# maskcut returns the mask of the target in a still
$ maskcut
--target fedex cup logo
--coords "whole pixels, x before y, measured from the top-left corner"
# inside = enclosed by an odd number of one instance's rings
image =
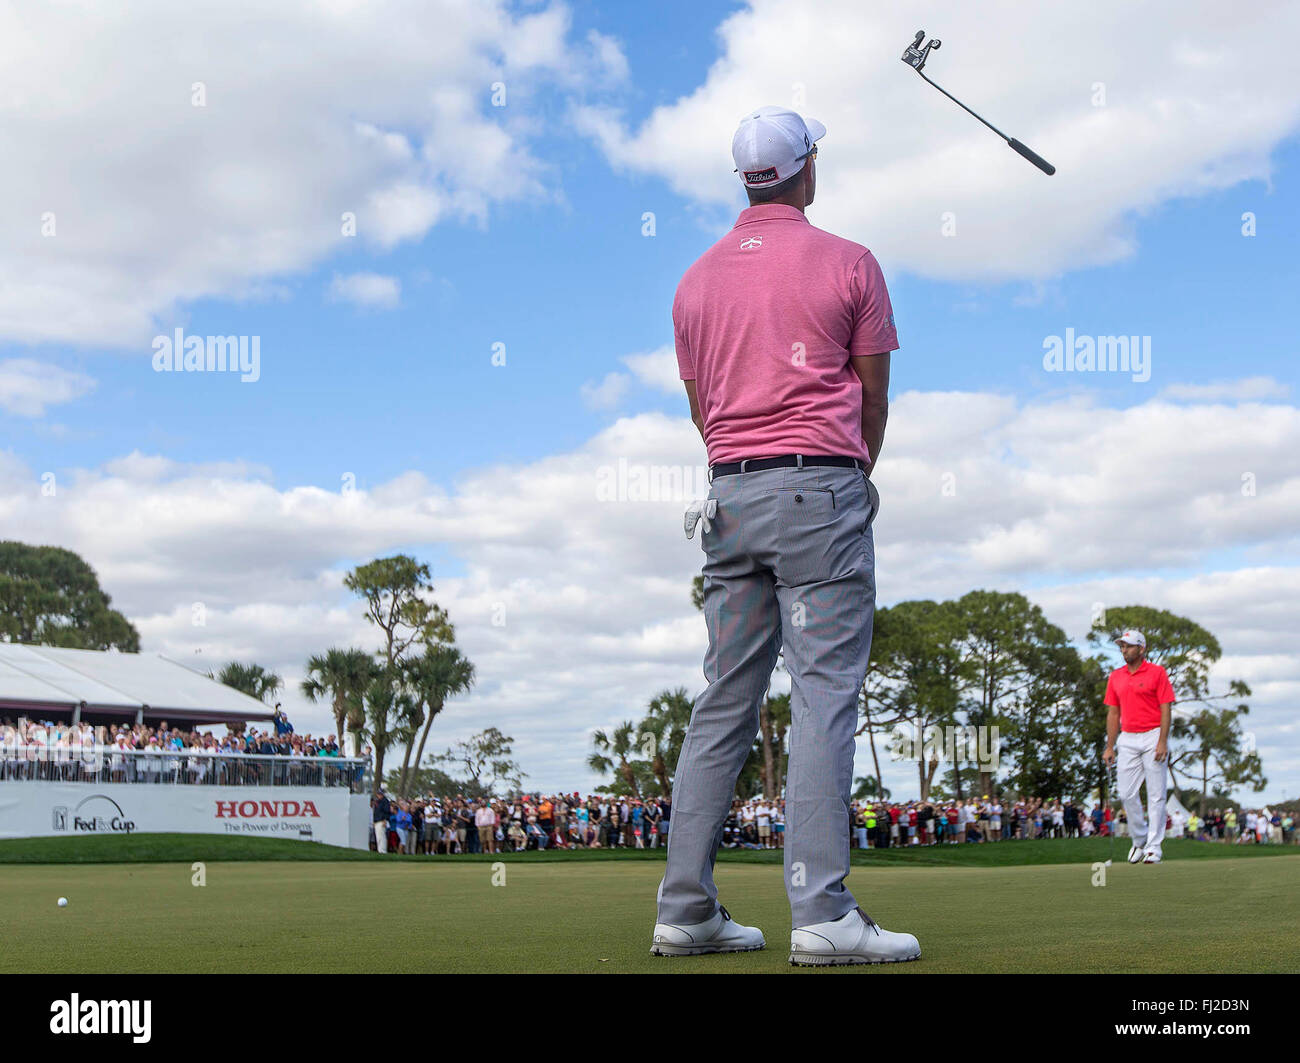
[[[117,802],[103,794],[96,794],[86,798],[78,804],[71,814],[66,806],[53,807],[53,830],[62,832],[70,830],[74,833],[131,833],[136,827]]]

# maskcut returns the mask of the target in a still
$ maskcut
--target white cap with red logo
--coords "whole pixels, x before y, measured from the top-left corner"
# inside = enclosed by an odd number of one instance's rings
[[[1138,646],[1146,648],[1146,641],[1144,635],[1139,631],[1132,629],[1128,629],[1123,632],[1114,640],[1118,643]]]
[[[746,115],[741,121],[733,137],[732,151],[737,171],[747,188],[761,188],[779,184],[801,171],[815,143],[826,134],[826,126],[813,119],[805,119],[791,109],[765,105]]]

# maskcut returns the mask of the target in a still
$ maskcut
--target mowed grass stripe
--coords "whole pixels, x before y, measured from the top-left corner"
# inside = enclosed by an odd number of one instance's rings
[[[504,854],[460,854],[450,857],[397,857],[290,839],[194,834],[136,834],[0,839],[0,864],[122,863],[247,861],[380,862],[512,863],[640,861],[662,863],[666,850],[617,849],[538,851]],[[1090,862],[1125,858],[1129,847],[1127,839],[1088,838],[909,847],[852,851],[853,866],[989,867]],[[1171,839],[1164,844],[1165,861],[1233,859],[1300,855],[1300,845],[1239,846]],[[782,852],[724,848],[718,857],[725,862],[773,865],[782,863]]]
[[[764,952],[673,960],[647,955],[660,865],[638,860],[506,864],[504,885],[493,885],[494,869],[485,863],[375,861],[324,866],[302,863],[223,863],[207,867],[207,886],[193,887],[188,864],[0,867],[1,970],[7,972],[569,972],[750,973],[787,971],[789,915],[780,868],[723,861],[717,871],[721,898],[738,919],[763,927],[769,942]],[[1300,970],[1300,942],[1289,931],[1300,919],[1300,861],[1240,859],[1180,860],[1153,867],[1116,864],[1107,869],[1107,885],[1095,888],[1089,863],[1002,868],[856,867],[849,882],[860,901],[882,925],[917,933],[924,952],[919,964],[798,972],[810,977],[867,974],[890,977],[933,972],[1263,972]],[[54,906],[59,895],[71,899],[67,909]]]

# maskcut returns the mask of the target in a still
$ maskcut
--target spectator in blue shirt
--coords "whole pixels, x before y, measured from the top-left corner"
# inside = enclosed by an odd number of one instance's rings
[[[537,849],[545,849],[547,844],[547,835],[545,830],[540,827],[535,816],[530,816],[526,830],[529,845],[535,844]]]
[[[400,851],[406,853],[412,852],[412,845],[413,821],[407,803],[403,801],[398,803],[397,810],[394,816],[394,826],[400,845]]]

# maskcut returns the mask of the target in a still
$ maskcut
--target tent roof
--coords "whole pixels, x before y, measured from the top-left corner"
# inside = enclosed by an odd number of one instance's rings
[[[264,703],[161,655],[95,651],[0,642],[0,710],[34,714],[43,710],[70,711],[85,702],[83,714],[130,719],[143,708],[145,720],[199,723],[222,723],[272,719],[273,712]]]

